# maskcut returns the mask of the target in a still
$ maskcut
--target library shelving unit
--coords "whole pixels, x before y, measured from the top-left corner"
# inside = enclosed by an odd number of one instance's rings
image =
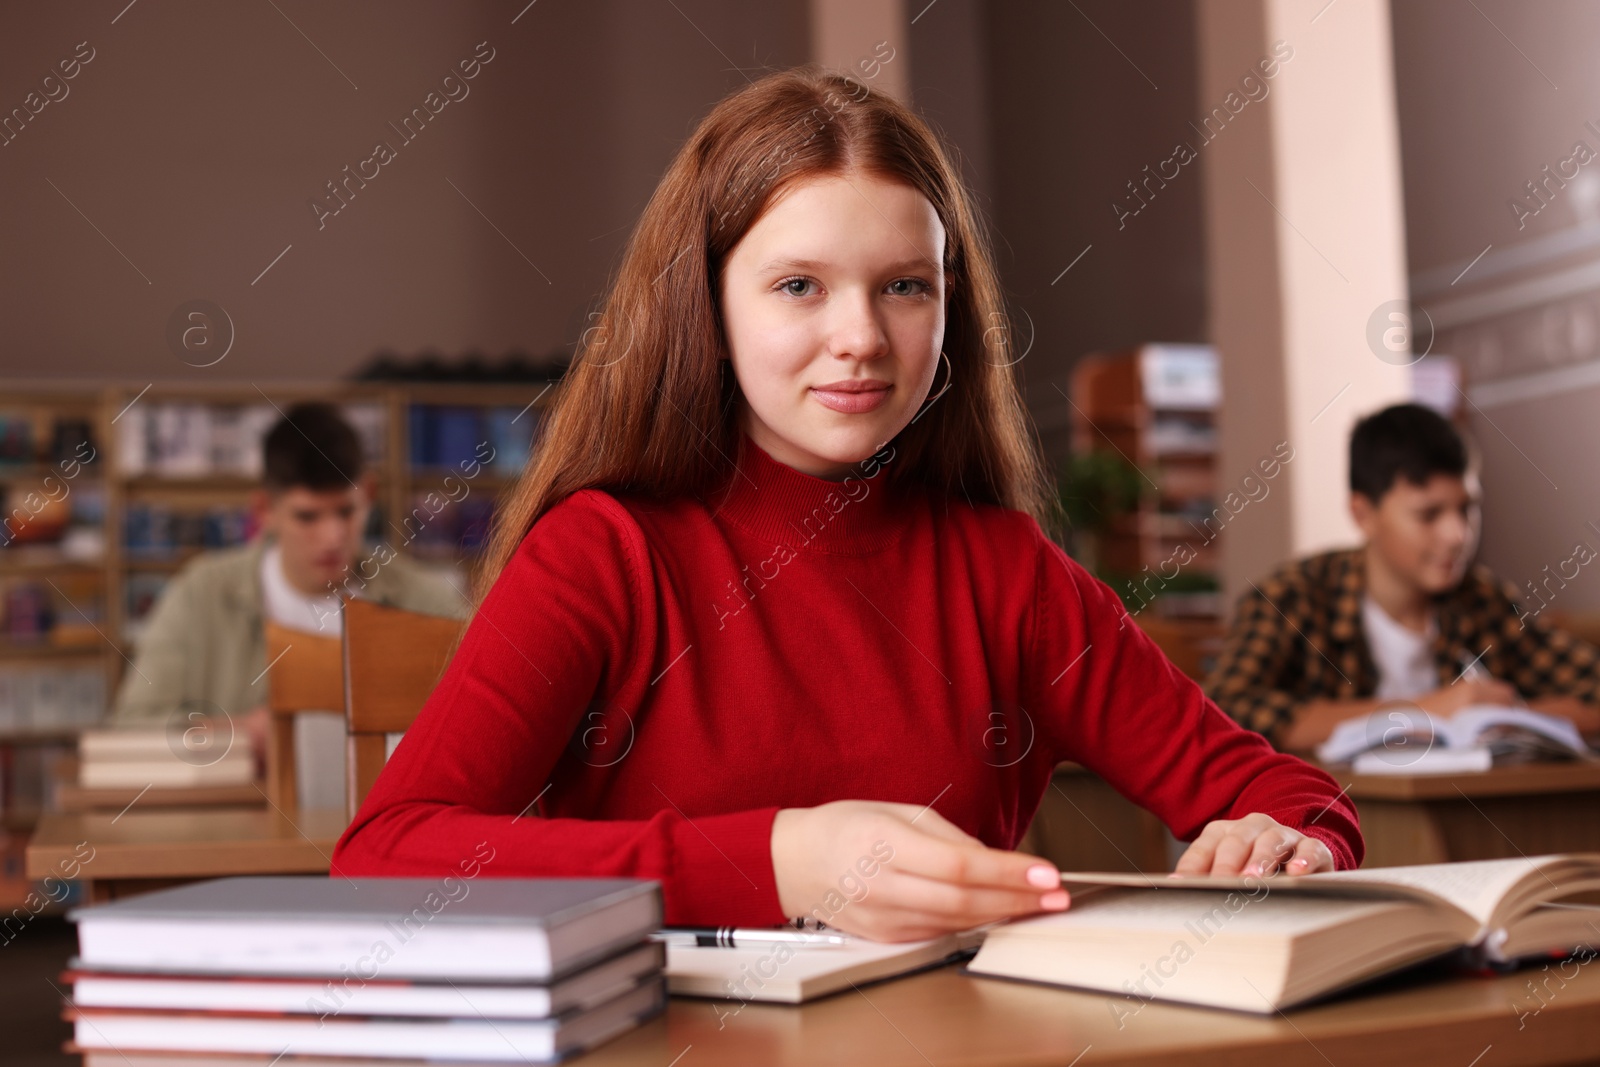
[[[1106,451],[1137,470],[1137,500],[1127,511],[1108,516],[1093,538],[1096,569],[1136,614],[1214,620],[1220,615],[1217,542],[1224,526],[1213,517],[1218,498],[1216,460],[1220,385],[1216,353],[1208,345],[1148,344],[1134,349],[1084,356],[1072,369],[1073,449],[1079,455]]]
[[[174,573],[199,552],[239,544],[255,532],[250,497],[259,482],[260,437],[292,404],[309,399],[338,403],[360,433],[376,492],[368,540],[385,542],[416,559],[453,572],[459,585],[471,576],[494,503],[523,467],[559,383],[348,382],[325,383],[140,383],[94,388],[69,383],[0,381],[0,647],[0,826],[7,838],[0,904],[7,907],[29,889],[20,876],[21,846],[41,810],[52,806],[53,783],[73,756],[78,731],[101,722],[137,644],[139,619]]]

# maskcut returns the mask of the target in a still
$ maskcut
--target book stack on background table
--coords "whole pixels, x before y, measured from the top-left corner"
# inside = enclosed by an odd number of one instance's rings
[[[650,939],[662,918],[660,888],[654,881],[466,878],[451,875],[440,879],[224,878],[71,912],[78,926],[79,952],[64,977],[74,988],[66,1015],[75,1025],[70,1051],[85,1053],[85,1064],[123,1063],[129,1055],[191,1053],[550,1062],[595,1046],[657,1015],[664,1008],[663,947]]]
[[[254,779],[254,765],[247,745],[227,745],[232,729],[198,720],[180,720],[171,731],[163,727],[109,728],[84,731],[78,738],[78,785],[85,789],[146,788],[185,788],[245,785]]]

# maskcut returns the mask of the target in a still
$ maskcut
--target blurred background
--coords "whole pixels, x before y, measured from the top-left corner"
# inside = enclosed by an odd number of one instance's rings
[[[1356,540],[1345,506],[1345,439],[1359,415],[1413,396],[1457,418],[1480,446],[1487,501],[1481,559],[1521,587],[1600,538],[1592,475],[1600,365],[1600,4],[1587,0],[931,0],[498,0],[479,2],[288,0],[100,0],[0,6],[0,494],[6,515],[29,520],[0,552],[0,735],[9,900],[27,891],[20,850],[83,726],[98,721],[151,602],[188,557],[252,534],[247,498],[260,433],[290,401],[325,397],[345,405],[379,475],[379,523],[413,513],[478,441],[494,441],[496,458],[410,550],[465,581],[497,495],[515,476],[636,219],[670,158],[715,101],[763,73],[815,60],[910,103],[939,130],[988,219],[1013,318],[1015,365],[1073,525],[1070,546],[1153,625],[1215,627],[1245,583],[1294,556]],[[1560,587],[1560,610],[1600,610],[1600,582],[1583,573]],[[1173,579],[1148,580],[1183,545],[1193,556]]]

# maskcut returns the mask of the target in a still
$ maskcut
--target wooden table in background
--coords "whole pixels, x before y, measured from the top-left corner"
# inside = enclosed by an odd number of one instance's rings
[[[830,1067],[837,1065],[891,1067],[1063,1067],[1117,1064],[1123,1067],[1392,1067],[1500,1067],[1600,1062],[1600,965],[1568,966],[1574,977],[1548,980],[1542,1007],[1526,988],[1530,971],[1499,977],[1405,975],[1327,1003],[1264,1016],[1157,1003],[1143,1005],[1119,997],[967,976],[952,967],[848,991],[802,1006],[738,1004],[673,997],[664,1016],[571,1062],[576,1067]],[[88,1058],[89,1067],[168,1067],[173,1058],[110,1052]],[[296,1067],[348,1067],[381,1061],[309,1059]],[[196,1061],[267,1066],[272,1057]]]
[[[349,822],[344,809],[313,809],[285,814],[273,809],[227,808],[201,811],[174,809],[155,811],[51,813],[42,816],[27,847],[26,864],[28,878],[58,877],[76,860],[81,868],[77,876],[90,881],[89,897],[96,902],[202,879],[238,875],[327,874],[334,844]],[[86,863],[77,849],[85,841],[93,851]]]
[[[1326,768],[1356,803],[1367,848],[1365,867],[1517,857],[1560,852],[1600,851],[1600,762],[1558,762],[1501,767],[1478,773],[1443,775],[1355,775],[1347,768]]]

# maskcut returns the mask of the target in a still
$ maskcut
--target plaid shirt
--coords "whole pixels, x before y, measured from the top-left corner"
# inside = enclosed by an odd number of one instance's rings
[[[1288,565],[1241,597],[1225,645],[1203,689],[1231,717],[1280,746],[1297,707],[1312,700],[1372,698],[1379,679],[1364,630],[1361,610],[1365,589],[1365,551],[1357,549],[1329,552]],[[1457,587],[1435,598],[1438,626],[1431,650],[1440,686],[1456,681],[1470,661],[1515,687],[1526,698],[1567,695],[1600,705],[1600,651],[1534,615],[1521,617],[1524,610],[1516,587],[1499,581],[1486,567],[1474,564]]]

